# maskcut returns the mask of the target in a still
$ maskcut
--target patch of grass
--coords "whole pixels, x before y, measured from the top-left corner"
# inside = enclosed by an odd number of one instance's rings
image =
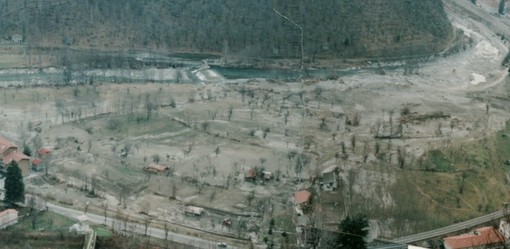
[[[295,229],[295,227],[292,220],[292,215],[290,214],[284,214],[282,215],[276,216],[274,217],[275,223],[275,229],[277,230],[289,232],[293,232]]]
[[[423,167],[427,170],[443,172],[450,172],[455,170],[450,161],[447,157],[442,151],[438,150],[433,150],[428,153],[428,154],[426,159],[423,164]]]
[[[42,230],[47,231],[59,231],[63,230],[67,231],[69,227],[77,222],[77,221],[56,213],[45,211],[41,214],[39,216],[35,225],[35,229],[33,229],[31,217],[27,215],[29,210],[23,208],[20,212],[20,216],[23,215],[23,217],[20,222],[8,228],[10,229],[21,230],[30,232],[33,231],[38,231]]]
[[[169,118],[162,116],[156,117],[152,116],[150,120],[146,120],[142,114],[138,113],[139,114],[135,114],[134,120],[127,122],[128,118],[127,115],[113,115],[108,118],[118,120],[121,124],[115,129],[110,129],[105,126],[102,130],[105,136],[114,136],[119,134],[132,136],[153,135],[165,133],[170,132],[178,132],[184,129],[181,125],[174,121],[169,120]],[[138,122],[136,119],[137,117],[141,119]]]
[[[497,133],[495,140],[497,153],[499,158],[503,160],[510,160],[510,121],[507,121],[505,128],[505,129]]]
[[[112,237],[113,234],[107,227],[103,226],[93,226],[92,229],[97,233],[95,234],[99,237],[106,238]]]

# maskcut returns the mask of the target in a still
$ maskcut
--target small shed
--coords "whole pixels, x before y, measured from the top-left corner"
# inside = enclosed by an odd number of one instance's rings
[[[266,180],[270,180],[274,177],[273,176],[272,172],[267,171],[263,171],[262,174],[263,174],[263,178]]]
[[[198,216],[202,216],[200,215],[202,214],[204,209],[199,207],[191,206],[187,206],[185,212],[186,215]]]
[[[23,36],[18,34],[13,34],[15,35],[11,35],[11,42],[15,43],[19,43],[23,42]]]
[[[163,172],[169,169],[167,168],[169,167],[162,165],[154,164],[150,164],[144,168],[144,170],[150,173],[155,173],[155,174]]]
[[[256,180],[256,173],[254,169],[248,169],[245,173],[245,180]]]
[[[52,150],[50,148],[44,147],[38,150],[38,156],[41,158],[45,156],[51,155],[52,154]]]
[[[75,224],[70,227],[69,230],[71,232],[75,232],[79,234],[85,234],[89,232],[90,230],[89,224],[90,218],[86,215],[84,214],[77,217],[78,223]]]
[[[37,171],[42,171],[43,169],[42,165],[43,161],[42,159],[38,158],[33,158],[35,159],[32,159],[31,163],[32,167],[32,170]]]

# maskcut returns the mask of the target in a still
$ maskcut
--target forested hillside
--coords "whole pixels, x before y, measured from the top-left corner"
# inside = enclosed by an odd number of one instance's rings
[[[300,58],[300,29],[274,12],[273,7],[294,21],[304,31],[304,51],[307,59],[324,58],[330,59],[385,57],[435,53],[444,49],[453,35],[452,28],[444,12],[441,0],[415,1],[411,0],[249,0],[92,0],[2,0],[0,4],[0,31],[6,40],[13,34],[23,34],[26,42],[35,46],[63,46],[64,37],[75,39],[72,46],[79,47],[164,50],[172,51],[206,53],[235,57],[296,58]]]

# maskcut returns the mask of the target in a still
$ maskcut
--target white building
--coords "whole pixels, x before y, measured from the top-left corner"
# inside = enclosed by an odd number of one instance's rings
[[[3,229],[18,222],[18,211],[14,209],[8,209],[1,212],[0,213],[0,229]]]
[[[69,230],[71,232],[75,232],[79,234],[85,234],[89,232],[91,230],[89,226],[89,217],[86,215],[81,215],[77,217],[78,223],[75,224],[70,227]]]
[[[15,43],[19,43],[23,42],[23,36],[18,34],[15,34],[11,36],[11,42]]]

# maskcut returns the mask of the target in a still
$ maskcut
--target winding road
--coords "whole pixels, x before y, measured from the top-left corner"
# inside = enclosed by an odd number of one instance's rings
[[[173,233],[169,231],[167,239],[168,240],[192,246],[196,248],[209,249],[217,249],[218,247],[217,242],[214,242],[198,238],[191,236]],[[114,226],[116,231],[123,231],[127,233],[134,232],[140,234],[145,234],[145,225],[131,222],[127,222],[125,226],[123,221],[107,217],[106,224],[110,227]],[[82,211],[68,208],[50,203],[47,203],[48,210],[65,216],[71,218],[76,219],[77,216],[85,214]],[[147,230],[147,235],[158,238],[163,239],[165,238],[165,231],[161,229],[155,228],[149,226]],[[90,218],[90,222],[98,224],[104,224],[105,219],[104,216],[91,213],[86,214]],[[226,248],[238,249],[237,247],[231,246],[230,245]],[[123,229],[125,227],[128,229]]]

